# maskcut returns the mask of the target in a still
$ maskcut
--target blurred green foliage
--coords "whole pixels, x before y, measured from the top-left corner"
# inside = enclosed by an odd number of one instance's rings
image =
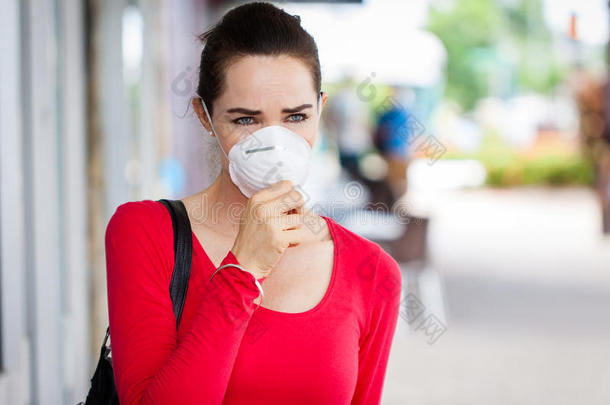
[[[447,97],[459,103],[464,110],[471,110],[479,99],[487,96],[508,97],[520,91],[529,90],[541,93],[548,93],[560,82],[566,70],[559,62],[554,53],[553,38],[544,20],[541,0],[515,0],[511,1],[483,0],[454,0],[450,6],[437,7],[432,3],[427,28],[441,39],[448,52],[447,77]]]
[[[528,155],[517,149],[509,146],[497,136],[492,134],[485,134],[481,148],[476,152],[470,153],[455,151],[446,152],[445,159],[475,159],[482,163],[487,172],[486,184],[495,187],[504,187],[526,185],[563,186],[570,185],[592,185],[594,181],[594,167],[578,153],[570,154],[550,148],[545,148],[543,152]]]

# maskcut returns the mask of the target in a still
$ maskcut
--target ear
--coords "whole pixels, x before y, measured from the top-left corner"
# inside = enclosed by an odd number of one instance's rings
[[[321,110],[320,113],[321,113],[327,100],[328,96],[327,92],[323,91],[321,94],[322,99],[320,109]]]
[[[207,116],[203,107],[202,100],[197,97],[192,97],[192,104],[193,108],[199,119],[205,129],[211,136],[215,136],[210,124]]]

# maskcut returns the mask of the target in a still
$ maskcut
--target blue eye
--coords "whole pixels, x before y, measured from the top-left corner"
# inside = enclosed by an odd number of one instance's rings
[[[307,115],[305,114],[300,113],[298,114],[292,114],[289,118],[298,117],[301,118],[297,120],[291,119],[288,120],[295,123],[299,123],[304,121],[307,119]]]
[[[250,117],[244,116],[246,117],[241,117],[234,120],[232,122],[238,125],[248,125],[252,124],[252,122],[248,122],[246,123],[240,120],[249,119],[251,120],[254,117]]]

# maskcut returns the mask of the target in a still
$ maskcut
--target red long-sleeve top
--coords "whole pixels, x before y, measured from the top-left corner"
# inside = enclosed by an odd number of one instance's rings
[[[259,291],[252,274],[234,267],[223,268],[208,282],[216,268],[193,232],[193,259],[189,285],[180,324],[177,330],[169,289],[174,260],[172,223],[168,210],[159,202],[151,200],[125,202],[117,208],[107,226],[105,237],[108,303],[114,376],[120,403],[124,405],[147,404],[318,404],[380,404],[390,349],[397,323],[402,281],[400,269],[395,260],[375,243],[352,232],[325,216],[334,244],[334,263],[330,283],[322,300],[312,309],[298,313],[287,313],[256,306]],[[230,250],[221,263],[239,263]],[[260,281],[264,291],[264,277]]]

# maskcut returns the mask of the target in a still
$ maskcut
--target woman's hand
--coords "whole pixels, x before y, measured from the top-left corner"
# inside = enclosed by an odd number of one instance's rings
[[[282,180],[252,195],[242,213],[238,234],[231,250],[239,262],[258,279],[268,275],[280,259],[286,248],[312,239],[311,231],[303,224],[303,209],[304,200],[302,194],[293,187],[293,183],[288,180]]]

